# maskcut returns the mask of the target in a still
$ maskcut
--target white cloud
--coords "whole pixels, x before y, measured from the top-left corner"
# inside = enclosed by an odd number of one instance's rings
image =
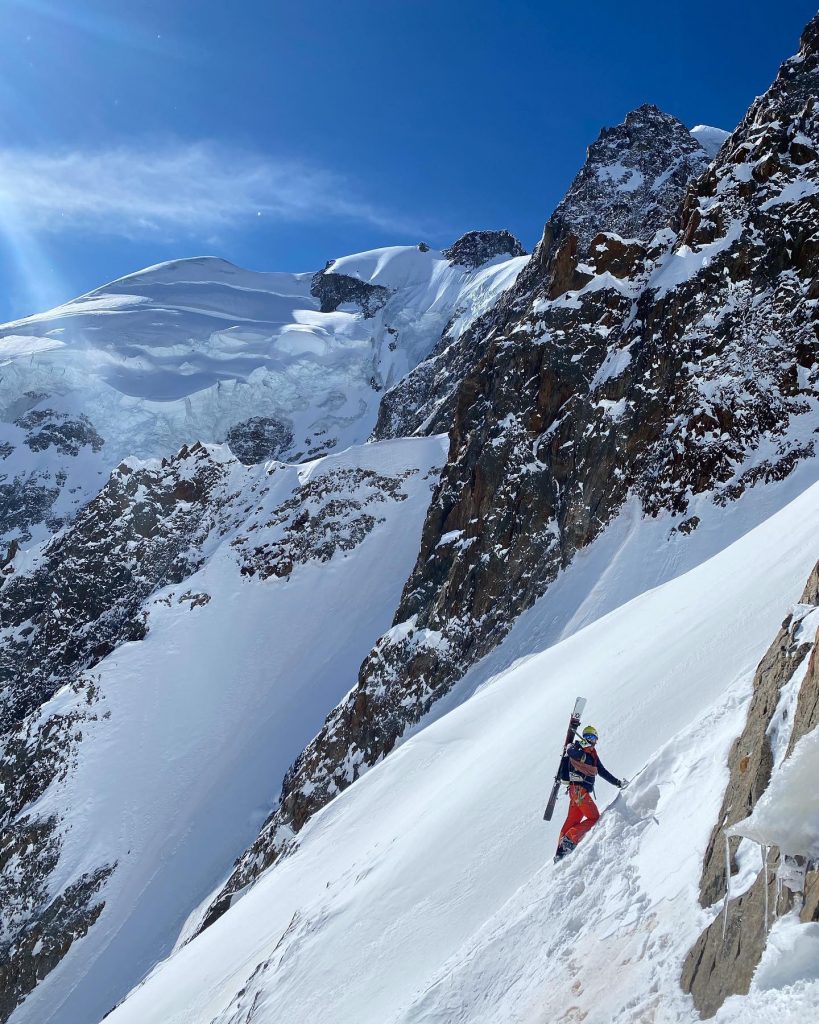
[[[55,152],[9,148],[0,149],[0,228],[5,217],[25,225],[29,231],[52,232],[69,229],[132,238],[151,236],[200,238],[232,228],[246,227],[249,221],[264,218],[280,221],[313,222],[330,218],[367,223],[390,231],[418,233],[421,229],[359,198],[354,188],[342,178],[326,170],[294,161],[278,161],[253,152],[207,143],[188,143]]]

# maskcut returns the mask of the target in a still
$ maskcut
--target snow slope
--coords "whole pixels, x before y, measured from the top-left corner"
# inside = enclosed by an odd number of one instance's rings
[[[296,853],[274,866],[223,918],[155,971],[110,1018],[113,1024],[286,1023],[330,1018],[335,1024],[575,1021],[597,1024],[643,1020],[686,1022],[699,1019],[677,985],[683,956],[712,913],[699,908],[696,897],[702,854],[718,807],[727,748],[741,726],[755,666],[814,562],[819,485],[813,486],[747,534],[691,571],[631,601],[539,654],[522,659],[489,680],[468,700],[414,735],[307,824]],[[601,731],[601,753],[610,770],[637,778],[571,860],[555,867],[550,863],[564,806],[547,826],[540,817],[570,703],[579,691],[589,698],[588,716]],[[769,988],[725,1005],[720,1020],[767,1019],[745,1014],[749,1006],[766,1013],[782,994]],[[793,978],[789,1010],[807,1020],[818,999],[816,982]],[[604,804],[613,792],[601,783]]]
[[[376,637],[387,627],[417,550],[422,522],[446,447],[443,437],[374,443],[307,464],[243,467],[221,452],[231,471],[225,489],[239,525],[212,530],[206,565],[181,585],[161,591],[149,600],[150,628],[146,640],[121,646],[92,671],[98,694],[69,769],[26,814],[65,818],[59,862],[48,883],[53,895],[99,865],[117,864],[101,894],[106,906],[97,922],[13,1014],[15,1024],[77,1023],[98,1020],[158,959],[169,953],[189,913],[221,882],[234,859],[256,835],[285,770],[322,723],[325,713],[354,681],[359,664]],[[336,550],[328,561],[309,555],[286,576],[243,576],[236,553],[243,535],[258,547],[277,542],[277,514],[296,494],[305,513],[328,507],[336,536],[352,531],[361,514],[355,504],[344,522],[343,502],[358,502],[377,522],[353,549]],[[87,693],[66,687],[42,708],[41,718],[84,709]],[[190,601],[190,595],[208,595],[207,604]],[[395,479],[395,498],[385,489]]]
[[[262,420],[281,442],[252,461],[271,457],[299,461],[365,441],[373,429],[383,388],[391,386],[430,352],[447,326],[457,335],[513,283],[528,257],[495,257],[474,270],[448,262],[441,252],[404,246],[376,250],[336,260],[331,270],[391,289],[387,303],[369,318],[354,304],[323,314],[311,290],[312,274],[260,273],[244,270],[216,258],[187,259],[161,264],[113,282],[55,309],[0,327],[0,465],[7,503],[22,507],[20,514],[0,518],[0,537],[40,540],[96,493],[112,467],[128,456],[151,458],[174,454],[183,443],[219,443],[247,433]],[[69,446],[33,435],[33,420],[48,415],[76,434],[78,421],[95,431],[95,440]]]

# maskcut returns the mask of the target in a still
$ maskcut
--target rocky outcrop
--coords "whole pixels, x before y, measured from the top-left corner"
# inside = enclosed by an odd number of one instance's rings
[[[659,230],[667,227],[678,228],[683,199],[690,182],[705,170],[710,158],[693,135],[675,118],[646,103],[629,113],[621,124],[603,129],[597,139],[588,149],[586,162],[547,223],[541,240],[533,256],[530,273],[541,275],[546,272],[568,237],[574,237],[578,254],[583,259],[590,251],[592,240],[603,230],[626,238],[648,240]]]
[[[265,522],[266,530],[273,530],[273,536],[261,542],[248,529],[231,542],[243,576],[264,578],[289,576],[295,566],[309,561],[328,562],[337,551],[348,552],[358,547],[380,519],[379,510],[388,502],[402,502],[407,499],[401,484],[418,470],[387,476],[365,469],[339,469],[332,474],[320,476],[301,485]]]
[[[31,526],[45,522],[52,529],[57,530],[61,524],[59,520],[50,514],[59,495],[65,477],[47,472],[32,472],[27,474],[19,474],[9,481],[6,477],[0,477],[0,534],[13,534],[15,541],[19,539],[26,541],[31,539]]]
[[[272,417],[263,417],[257,416],[233,425],[227,433],[226,440],[233,454],[246,466],[277,458],[292,446],[294,438],[292,428],[285,423]]]
[[[812,186],[816,165],[793,162],[791,145],[819,145],[819,128],[810,99],[815,62],[812,57],[786,64],[769,93],[757,101],[712,166],[684,126],[651,107],[641,108],[594,144],[586,165],[548,225],[541,245],[513,289],[454,345],[437,349],[432,359],[439,382],[411,373],[401,394],[421,380],[418,430],[450,432],[449,458],[425,524],[418,561],[406,585],[393,624],[361,667],[357,684],[290,770],[284,782],[280,804],[219,899],[218,907],[280,854],[309,817],[392,749],[404,730],[420,719],[474,661],[491,650],[580,550],[592,542],[631,497],[638,498],[646,515],[673,515],[688,532],[697,526],[689,504],[700,494],[719,504],[738,499],[750,486],[787,476],[801,460],[814,456],[818,420],[819,347],[812,295],[816,271],[811,240],[819,231],[819,202]]]
[[[101,451],[105,440],[99,435],[89,418],[83,414],[73,417],[47,409],[33,409],[14,422],[27,432],[25,443],[33,451],[42,451],[53,446],[61,453],[76,456],[82,448],[87,445],[95,452]]]
[[[703,907],[713,906],[720,900],[727,901],[720,914],[700,936],[686,957],[681,980],[683,990],[690,993],[701,1016],[712,1017],[729,995],[746,994],[766,944],[768,931],[775,916],[792,908],[793,894],[776,884],[782,854],[775,848],[770,856],[765,850],[765,865],[747,890],[730,898],[730,878],[726,877],[726,859],[732,876],[738,873],[737,851],[740,844],[739,836],[726,836],[726,829],[749,816],[771,779],[775,759],[769,735],[777,713],[782,720],[780,726],[791,729],[785,756],[791,755],[797,742],[819,724],[819,638],[804,639],[802,625],[807,616],[819,606],[819,562],[808,580],[799,604],[786,618],[778,634],[758,668],[753,683],[753,694],[744,730],[732,746],[728,759],[729,779],[720,811],[706,850],[700,886],[700,901]],[[780,693],[807,660],[808,667],[800,686],[797,707],[792,722],[787,722],[787,709],[780,706]],[[813,869],[807,876],[802,920],[819,920],[819,871]]]
[[[0,536],[16,541],[31,541],[34,527],[44,524],[50,532],[57,532],[67,517],[54,512],[63,491],[70,486],[68,469],[85,448],[95,453],[102,451],[105,442],[86,414],[70,415],[42,405],[43,394],[31,392],[23,397],[22,404],[33,407],[15,418],[8,428],[16,443],[6,440],[0,443],[0,459],[7,465],[0,472]],[[31,452],[44,457],[29,465]],[[22,452],[28,452],[28,458],[18,459]]]
[[[478,268],[497,256],[516,257],[526,255],[526,251],[518,239],[507,230],[491,231],[468,231],[450,246],[442,251],[443,256],[451,263],[471,268]]]
[[[365,318],[372,318],[388,301],[392,293],[390,289],[345,275],[331,272],[332,260],[325,269],[314,275],[311,285],[311,294],[320,300],[320,312],[325,313],[335,312],[342,305],[349,304],[359,307]]]

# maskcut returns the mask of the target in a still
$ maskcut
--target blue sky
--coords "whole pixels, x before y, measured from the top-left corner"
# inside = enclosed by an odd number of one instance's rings
[[[766,89],[780,62],[795,51],[803,24],[816,12],[816,0],[783,0],[772,13],[770,0],[558,3],[547,0],[380,0],[128,0],[1,0],[0,7],[0,321],[42,309],[125,273],[165,259],[207,253],[259,270],[316,270],[332,257],[384,244],[427,241],[440,247],[472,227],[508,227],[530,248],[601,127],[621,121],[627,110],[651,101],[686,122],[733,128],[755,95]]]

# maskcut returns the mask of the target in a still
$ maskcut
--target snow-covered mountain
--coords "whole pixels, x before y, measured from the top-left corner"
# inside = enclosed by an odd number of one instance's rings
[[[99,491],[112,467],[128,456],[151,458],[172,455],[182,444],[227,442],[237,457],[248,464],[272,458],[303,461],[365,441],[375,425],[381,392],[429,354],[445,331],[455,338],[513,282],[527,261],[519,242],[506,232],[472,232],[443,253],[421,246],[382,249],[338,259],[319,274],[255,273],[214,258],[180,260],[156,266],[114,282],[54,310],[0,328],[0,499],[0,539],[43,540]]]
[[[44,959],[56,968],[19,1011],[33,1021],[97,1019],[174,944],[189,912],[224,876],[225,869],[257,833],[272,786],[319,727],[326,709],[340,699],[373,640],[386,628],[417,549],[421,522],[445,453],[441,438],[384,441],[300,465],[241,466],[224,447],[186,449],[169,463],[123,463],[97,498],[47,548],[36,568],[13,576],[4,587],[5,677],[12,683],[4,714],[25,725],[11,734],[4,761],[4,796],[12,823],[6,835],[13,849],[5,880],[3,907],[4,938],[21,970],[3,986],[5,1007],[12,1006]],[[57,946],[66,930],[87,937],[68,951]]]
[[[809,1019],[818,1007],[819,852],[812,781],[818,723],[819,302],[819,18],[734,133],[684,124],[648,104],[601,132],[530,258],[508,232],[470,232],[444,251],[398,246],[335,259],[317,274],[253,274],[212,258],[174,261],[119,280],[64,306],[0,329],[0,529],[8,546],[0,562],[0,1019],[16,1024],[93,1024],[118,1003],[110,1020],[194,1024],[580,1021],[603,1022]],[[585,694],[608,768],[635,779],[567,863],[550,863],[559,824],[540,817],[570,705]]]

